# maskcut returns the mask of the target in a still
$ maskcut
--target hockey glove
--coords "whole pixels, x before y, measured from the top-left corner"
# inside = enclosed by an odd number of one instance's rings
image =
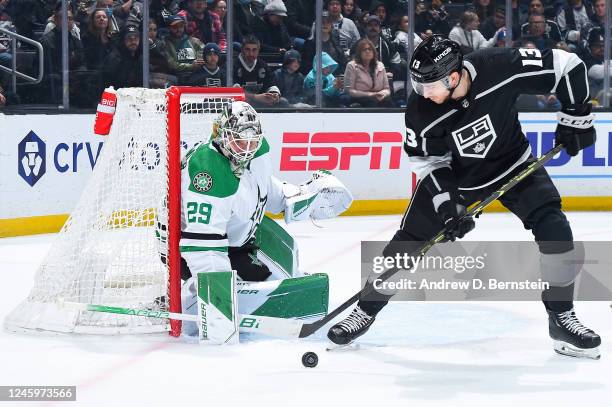
[[[456,238],[461,238],[476,226],[472,217],[461,218],[466,212],[466,204],[462,196],[458,193],[457,184],[453,171],[450,167],[446,166],[434,170],[425,177],[422,182],[424,186],[431,194],[433,207],[445,226],[445,233],[446,241],[455,241]]]
[[[558,119],[558,124],[555,136],[555,143],[564,145],[565,149],[570,156],[576,156],[579,151],[593,144],[596,140],[596,133],[593,126],[594,115],[591,114],[591,103],[572,105],[563,108],[562,111],[557,113]]]
[[[466,213],[466,208],[464,200],[460,195],[447,192],[433,197],[434,208],[445,225],[445,241],[450,241],[454,242],[457,238],[462,238],[476,226],[472,216],[463,217]]]

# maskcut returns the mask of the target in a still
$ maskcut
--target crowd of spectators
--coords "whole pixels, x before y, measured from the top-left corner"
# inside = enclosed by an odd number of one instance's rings
[[[558,48],[579,54],[586,63],[593,97],[596,102],[600,99],[605,75],[603,65],[606,0],[512,0],[512,10],[506,10],[506,0],[415,0],[415,13],[412,19],[407,14],[407,0],[324,0],[321,34],[315,34],[315,0],[234,0],[232,43],[228,43],[227,1],[223,0],[150,0],[149,21],[143,21],[143,2],[139,0],[72,0],[68,5],[70,95],[73,106],[94,107],[102,88],[112,85],[116,88],[142,85],[142,48],[149,47],[150,87],[165,87],[173,85],[226,86],[226,56],[231,46],[235,58],[232,73],[233,83],[244,88],[249,101],[258,107],[305,107],[315,104],[316,56],[317,35],[321,36],[323,105],[327,107],[401,107],[406,98],[408,49],[434,34],[445,34],[460,44],[465,53],[488,47],[504,47],[510,37],[513,45],[536,49]],[[61,3],[56,0],[0,0],[0,27],[39,41],[44,49],[44,78],[39,86],[19,86],[17,94],[8,92],[10,77],[0,71],[0,103],[62,103]],[[38,63],[34,49],[22,42],[17,54],[18,70],[35,74]],[[9,38],[0,34],[0,65],[10,67],[13,59]],[[555,107],[554,95],[521,100],[527,107]],[[143,23],[148,25],[149,37],[143,41],[141,37]],[[506,13],[511,12],[512,27],[506,27]],[[414,25],[414,35],[409,37],[411,20]]]

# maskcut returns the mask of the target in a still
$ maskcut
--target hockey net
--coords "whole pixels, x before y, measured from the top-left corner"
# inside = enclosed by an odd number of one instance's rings
[[[60,232],[36,275],[33,289],[28,297],[6,317],[5,326],[10,330],[28,329],[81,333],[148,333],[169,331],[174,335],[180,334],[180,321],[76,310],[60,306],[61,301],[122,307],[164,309],[180,313],[180,256],[178,252],[178,240],[180,236],[180,157],[197,142],[207,142],[212,130],[213,121],[231,99],[244,100],[244,95],[239,88],[175,88],[169,90],[132,88],[118,90],[116,111],[112,127],[91,177],[78,203]]]

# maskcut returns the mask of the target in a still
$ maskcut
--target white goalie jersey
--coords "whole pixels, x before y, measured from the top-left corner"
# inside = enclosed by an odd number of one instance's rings
[[[182,207],[180,248],[181,256],[186,260],[193,275],[200,272],[221,271],[230,271],[231,267],[228,255],[228,247],[240,247],[253,238],[265,211],[279,213],[285,210],[285,199],[282,182],[272,176],[272,167],[269,155],[269,146],[264,137],[258,150],[239,178],[234,174],[230,162],[217,148],[212,142],[198,145],[187,154],[182,166],[181,183],[181,203]]]

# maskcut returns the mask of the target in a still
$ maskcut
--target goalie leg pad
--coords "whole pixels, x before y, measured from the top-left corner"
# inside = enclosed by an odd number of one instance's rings
[[[236,271],[228,271],[226,272],[220,272],[198,273],[197,277],[198,293],[198,316],[199,340],[201,344],[234,344],[239,342],[238,325],[239,322],[235,289],[236,283]]]

